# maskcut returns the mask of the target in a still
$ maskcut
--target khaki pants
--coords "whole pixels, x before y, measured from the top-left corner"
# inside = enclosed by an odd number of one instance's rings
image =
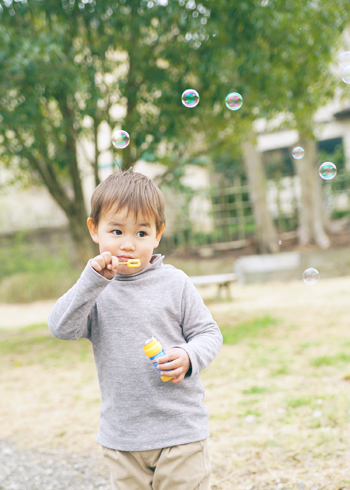
[[[208,438],[201,441],[158,449],[145,451],[120,451],[102,446],[102,451],[110,470],[112,490],[210,490],[210,476],[211,468],[208,444]]]

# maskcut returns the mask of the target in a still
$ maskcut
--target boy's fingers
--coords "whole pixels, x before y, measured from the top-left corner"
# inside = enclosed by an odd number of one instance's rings
[[[111,260],[112,256],[110,252],[103,252],[100,256],[102,259],[104,264],[103,267],[107,267],[107,265],[111,263]]]
[[[95,259],[94,258],[91,262],[91,265],[95,270],[100,271],[102,270],[102,267],[100,263]]]
[[[98,256],[96,259],[97,262],[101,268],[101,270],[105,268],[106,266],[105,260],[103,256]]]
[[[182,364],[171,362],[167,363],[162,363],[160,369],[163,370],[167,371],[171,370],[175,370],[182,367]]]
[[[98,262],[102,269],[108,268],[108,266],[111,262],[111,256],[110,252],[103,252],[103,253],[97,256],[94,260],[96,260]]]
[[[184,375],[183,374],[179,376],[176,376],[178,377],[172,379],[171,382],[173,384],[179,384],[184,379]]]
[[[110,252],[104,252],[102,253],[91,260],[91,264],[94,269],[98,272],[102,273],[103,269],[112,270],[112,267],[113,263],[112,256]],[[116,260],[118,261],[117,257]]]
[[[119,261],[117,257],[116,256],[112,256],[111,265],[111,269],[113,270],[117,270],[119,263]]]

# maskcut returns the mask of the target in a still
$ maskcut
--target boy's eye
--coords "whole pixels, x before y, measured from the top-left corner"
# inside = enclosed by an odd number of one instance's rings
[[[119,235],[123,233],[119,230],[112,230],[112,234]],[[143,231],[139,231],[138,233],[144,234],[142,235],[140,236],[143,237],[147,235],[147,233]]]

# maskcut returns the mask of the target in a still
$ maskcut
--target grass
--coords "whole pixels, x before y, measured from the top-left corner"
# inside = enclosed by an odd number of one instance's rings
[[[270,389],[266,387],[262,386],[252,386],[251,388],[243,390],[242,393],[247,395],[254,394],[262,394],[269,393],[270,391]]]
[[[219,325],[223,336],[223,343],[226,345],[233,345],[245,339],[252,339],[262,334],[268,335],[268,329],[278,323],[278,320],[269,315],[265,315],[260,317],[255,318],[246,321],[240,322],[232,326],[227,324]]]
[[[14,274],[3,279],[0,283],[0,294],[1,302],[6,303],[28,303],[41,300],[51,299],[55,299],[63,295],[66,291],[72,287],[79,277],[80,273],[69,268],[63,268],[56,266],[45,272],[30,272]]]
[[[67,252],[63,249],[55,253],[49,252],[45,244],[40,242],[32,243],[25,232],[18,232],[11,241],[8,241],[0,246],[0,277],[7,277],[22,273],[33,273],[44,274],[53,268],[57,270],[61,267],[67,268],[70,266]]]
[[[310,364],[317,367],[324,366],[332,366],[345,363],[350,363],[350,354],[343,352],[337,354],[332,356],[326,355],[318,357],[315,358],[310,360]]]
[[[314,401],[314,397],[312,396],[304,396],[302,397],[297,397],[291,398],[286,400],[288,407],[294,409],[302,406],[309,405]]]
[[[277,489],[286,490],[290,489],[349,490],[348,480],[350,455],[348,444],[350,433],[350,360],[346,347],[350,342],[348,301],[343,292],[350,288],[350,277],[320,282],[319,289],[305,288],[304,284],[236,286],[233,303],[210,303],[209,307],[224,336],[224,344],[218,356],[200,375],[205,391],[205,404],[209,414],[212,490]],[[2,437],[39,449],[63,447],[84,453],[99,450],[95,441],[99,420],[100,396],[91,343],[83,339],[71,343],[53,338],[45,324],[36,324],[25,328],[0,331],[0,417],[2,421]],[[336,296],[337,303],[328,302],[330,292]]]
[[[46,324],[34,324],[16,331],[0,331],[0,356],[5,363],[7,361],[9,367],[14,364],[18,366],[32,365],[51,366],[59,367],[64,365],[68,362],[85,362],[91,359],[91,343],[85,339],[80,339],[74,342],[63,341],[52,336]]]
[[[25,232],[19,232],[11,242],[7,242],[0,247],[0,297],[2,303],[27,303],[41,300],[58,298],[68,290],[76,282],[81,272],[73,268],[65,249],[61,248],[56,252],[50,252],[44,244],[36,243],[32,243],[28,238]]]

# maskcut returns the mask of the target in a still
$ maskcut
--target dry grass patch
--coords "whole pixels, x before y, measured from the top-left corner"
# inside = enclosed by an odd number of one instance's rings
[[[312,288],[302,283],[232,286],[234,301],[219,303],[211,301],[207,304],[223,332],[226,342],[215,361],[200,375],[206,391],[206,405],[210,415],[212,471],[212,490],[294,489],[331,490],[350,490],[350,328],[350,310],[348,306],[350,278],[322,280]],[[0,413],[3,435],[23,445],[42,449],[63,446],[70,452],[101,452],[95,440],[98,429],[100,397],[91,346],[87,340],[66,342],[53,338],[44,324],[31,329],[4,330],[0,332],[0,353],[3,368],[0,375]]]

